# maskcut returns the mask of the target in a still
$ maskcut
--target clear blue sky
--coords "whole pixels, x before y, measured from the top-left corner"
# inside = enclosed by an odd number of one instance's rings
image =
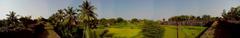
[[[111,18],[122,17],[126,19],[136,18],[143,19],[152,19],[156,20],[157,19],[168,18],[172,16],[181,15],[191,15],[198,16],[206,14],[208,15],[215,16],[221,16],[222,11],[223,9],[227,9],[227,10],[232,7],[234,7],[240,5],[240,0],[90,0],[91,4],[96,6],[96,10],[95,11],[98,15],[99,18]],[[69,6],[71,6],[76,7],[82,3],[82,0],[0,0],[0,19],[5,18],[6,14],[8,14],[9,11],[14,11],[18,14],[22,16],[34,16],[32,17],[42,16],[46,18],[50,16],[54,13],[59,9],[65,8]]]

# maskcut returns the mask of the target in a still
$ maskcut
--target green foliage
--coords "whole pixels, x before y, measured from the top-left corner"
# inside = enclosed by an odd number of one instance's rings
[[[97,15],[93,10],[95,9],[94,6],[90,5],[90,3],[86,0],[87,1],[83,1],[82,5],[78,6],[82,9],[78,9],[79,12],[80,10],[79,17],[80,21],[84,26],[83,25],[84,33],[84,37],[87,38],[98,38],[98,36],[96,34],[96,30],[95,30],[97,27],[99,20],[97,19]]]
[[[7,14],[8,18],[7,16],[7,20],[2,20],[1,23],[2,24],[0,29],[2,29],[0,31],[3,32],[15,32],[25,30],[27,29],[25,27],[22,22],[21,24],[21,20],[20,22],[18,18],[17,19],[18,15],[15,15],[17,14],[13,11],[8,12],[11,14]]]
[[[194,16],[182,15],[180,16],[175,16],[168,19],[170,21],[182,21],[194,19]]]
[[[196,20],[208,21],[209,20],[217,20],[219,18],[217,17],[212,17],[209,15],[198,16],[186,15],[182,15],[178,16],[174,16],[169,18],[168,20],[171,21],[183,21]]]
[[[139,22],[140,22],[140,20],[136,18],[133,18],[133,20],[132,18],[130,22],[135,24]]]
[[[118,17],[116,21],[119,23],[122,22],[126,22],[123,18],[119,17]]]
[[[17,16],[19,15],[15,15],[17,14],[13,11],[8,12],[11,14],[7,14],[8,17],[7,18],[11,23],[16,22],[17,22]]]
[[[209,15],[203,15],[202,18],[204,20],[210,20],[211,18],[211,16]]]
[[[240,20],[240,6],[236,7],[232,7],[227,13],[226,10],[223,10],[223,12],[222,17],[227,20]]]
[[[96,28],[96,26],[98,22],[96,21],[98,21],[96,17],[97,16],[96,12],[95,14],[93,10],[95,9],[94,6],[90,5],[91,4],[87,1],[84,1],[82,5],[78,7],[82,8],[81,9],[77,9],[80,11],[79,18],[81,21],[81,23],[82,21],[86,28],[87,27],[92,28]]]
[[[145,25],[143,26],[142,30],[144,37],[145,38],[162,38],[163,33],[164,29],[160,28],[160,25],[154,24],[156,22],[150,21],[145,21]]]
[[[51,24],[54,24],[52,25],[56,27],[54,27],[56,32],[63,38],[80,38],[81,36],[79,35],[82,35],[77,32],[81,32],[82,31],[78,29],[82,29],[78,27],[80,26],[76,25],[78,24],[76,20],[78,19],[74,17],[77,17],[75,16],[76,12],[77,11],[73,11],[75,10],[71,7],[66,8],[68,9],[61,10],[57,10],[59,11],[48,19],[49,20],[50,20]]]

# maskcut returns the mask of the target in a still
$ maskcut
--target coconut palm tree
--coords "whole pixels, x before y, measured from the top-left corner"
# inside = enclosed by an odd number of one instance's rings
[[[65,11],[67,15],[66,16],[68,17],[65,17],[69,19],[68,24],[69,25],[77,25],[76,22],[77,22],[76,19],[76,14],[77,14],[75,9],[72,8],[74,7],[69,7],[66,9],[63,10]]]
[[[91,4],[87,1],[84,1],[82,5],[78,7],[82,8],[78,11],[80,11],[80,16],[79,16],[82,22],[84,22],[85,25],[90,27],[91,28],[96,28],[96,24],[95,24],[97,20],[97,16],[96,18],[97,14],[93,11],[95,9],[94,6],[90,5]]]
[[[83,23],[85,32],[85,38],[98,38],[97,37],[95,33],[95,30],[93,29],[95,29],[98,22],[97,21],[97,16],[96,18],[97,14],[93,11],[95,9],[94,6],[90,5],[90,4],[87,0],[82,2],[84,3],[80,6],[78,6],[82,9],[77,10],[80,12],[79,16],[80,14],[79,18],[82,23]],[[91,37],[90,36],[91,34]]]
[[[17,21],[17,16],[18,16],[20,15],[15,15],[17,14],[13,11],[8,12],[11,13],[6,15],[8,16],[7,19],[12,23]]]
[[[78,35],[82,35],[80,34],[75,34],[77,33],[76,30],[79,30],[77,26],[77,21],[76,14],[77,14],[75,9],[72,8],[74,7],[68,7],[68,8],[61,10],[63,9],[58,10],[57,13],[53,14],[49,19],[49,20],[55,27],[54,28],[57,33],[63,38],[74,38],[81,37]]]
[[[55,26],[59,26],[59,24],[63,21],[66,14],[61,8],[60,10],[56,11],[58,12],[54,14],[48,18],[51,23]]]
[[[20,22],[19,22],[17,17],[20,15],[15,15],[17,14],[13,11],[8,12],[11,14],[7,14],[8,18],[7,16],[7,24],[8,26],[6,27],[10,29],[7,30],[14,31],[19,31],[25,29],[24,25]]]

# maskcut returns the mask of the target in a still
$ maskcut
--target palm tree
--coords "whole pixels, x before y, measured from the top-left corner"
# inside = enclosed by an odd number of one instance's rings
[[[92,37],[93,38],[97,38],[97,36],[96,36],[94,28],[96,28],[96,26],[98,22],[97,23],[97,19],[96,15],[97,17],[96,12],[95,14],[93,10],[95,9],[94,6],[90,5],[90,4],[87,0],[85,1],[84,1],[82,5],[78,7],[82,8],[77,11],[81,11],[80,12],[79,16],[80,14],[79,19],[82,19],[79,21],[83,22],[85,32],[85,36],[86,38],[90,38],[90,34]]]
[[[76,14],[77,14],[75,9],[72,8],[74,7],[68,7],[68,8],[61,10],[63,9],[58,10],[57,13],[53,14],[49,19],[50,22],[51,20],[51,22],[55,27],[54,28],[57,33],[62,37],[64,38],[68,38],[81,37],[77,34],[75,33],[78,33],[74,30],[78,30],[78,27],[75,25],[77,25]]]
[[[58,14],[59,21],[63,21],[63,20],[65,16],[65,12],[61,9],[59,10],[58,11],[57,16]]]
[[[61,8],[60,10],[56,11],[58,12],[52,15],[52,16],[48,18],[51,23],[55,26],[58,26],[62,21],[63,23],[64,18],[66,14],[65,13]]]
[[[8,12],[11,13],[6,15],[8,16],[7,18],[11,23],[12,21],[12,23],[17,21],[17,16],[18,16],[20,15],[15,15],[17,14],[13,11]]]
[[[72,8],[74,7],[69,7],[66,9],[63,10],[67,13],[67,18],[69,18],[69,22],[68,25],[76,25],[76,15],[74,14],[77,14],[75,9]]]
[[[97,17],[96,12],[95,14],[93,10],[95,9],[94,6],[91,6],[88,1],[84,1],[82,5],[78,7],[82,8],[78,11],[82,12],[80,14],[80,18],[82,22],[84,22],[85,25],[91,27],[89,28],[94,28],[95,26],[95,24],[92,24],[97,20],[96,15]]]
[[[55,31],[61,35],[62,30],[61,32],[61,30],[66,26],[63,24],[62,25],[65,15],[67,14],[64,12],[65,11],[61,9],[59,10],[54,14],[47,19],[50,21],[50,24],[51,22],[54,27]]]
[[[18,20],[17,16],[18,16],[20,15],[15,15],[17,14],[13,11],[8,12],[11,14],[7,14],[8,18],[7,16],[7,24],[8,22],[7,26],[8,24],[7,28],[10,28],[7,30],[14,31],[19,31],[25,29],[24,25],[20,22]]]

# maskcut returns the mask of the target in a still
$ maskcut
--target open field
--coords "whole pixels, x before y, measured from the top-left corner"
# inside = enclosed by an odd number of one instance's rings
[[[194,26],[180,26],[179,37],[180,38],[194,38],[200,34],[206,27]],[[176,31],[177,27],[175,26],[161,26],[165,29],[164,33],[164,36],[162,37],[167,38],[177,38],[177,29]]]
[[[107,34],[108,35],[112,35],[112,38],[142,38],[143,36],[141,30],[142,32],[141,28],[131,28],[134,27],[133,24],[125,24],[127,25],[123,25],[125,26],[120,28],[116,26],[107,28],[109,31]],[[196,26],[180,26],[181,31],[180,29],[179,34],[179,38],[194,38],[200,34],[206,27]],[[176,38],[177,36],[177,29],[176,31],[177,27],[178,26],[168,25],[161,25],[161,28],[164,29],[164,33],[163,31],[164,35],[163,33],[163,38]],[[129,27],[126,27],[127,26]]]

